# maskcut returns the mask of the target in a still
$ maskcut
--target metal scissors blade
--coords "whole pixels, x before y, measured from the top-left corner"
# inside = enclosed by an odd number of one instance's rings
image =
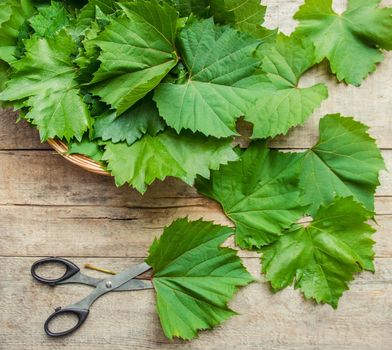
[[[151,269],[151,267],[146,263],[141,263],[141,264],[134,266],[130,267],[127,269],[118,274],[106,279],[101,282],[105,282],[105,284],[106,288],[115,290],[136,277]]]
[[[132,279],[121,286],[112,290],[113,292],[128,291],[151,289],[153,288],[152,282],[147,280],[136,279]],[[79,272],[79,273],[69,278],[67,281],[61,282],[58,284],[83,284],[88,285],[93,287],[97,287],[97,285],[104,279],[99,279],[88,276],[83,274]]]
[[[118,292],[127,291],[142,290],[153,289],[153,285],[151,281],[147,280],[132,279],[132,280],[127,282],[113,291]]]
[[[50,336],[57,337],[67,335],[77,330],[86,320],[91,306],[96,300],[105,294],[114,291],[127,291],[151,289],[153,288],[152,282],[143,280],[135,279],[138,276],[151,269],[149,265],[145,263],[139,264],[131,267],[118,274],[105,279],[98,279],[82,274],[77,266],[68,260],[60,258],[46,258],[34,263],[31,269],[32,276],[38,281],[45,284],[54,285],[74,283],[75,284],[83,284],[95,287],[95,289],[86,297],[82,300],[65,308],[57,308],[53,314],[49,316],[44,326],[45,332]],[[78,321],[75,326],[62,332],[52,332],[49,328],[49,324],[56,318],[65,314],[72,314],[77,316]],[[44,278],[38,275],[36,271],[39,266],[46,264],[52,264],[54,263],[60,264],[66,267],[66,272],[60,278],[52,279]]]

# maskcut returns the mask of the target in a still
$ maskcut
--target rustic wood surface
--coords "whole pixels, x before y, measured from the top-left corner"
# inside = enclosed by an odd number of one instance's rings
[[[1,268],[0,289],[0,350],[68,349],[73,350],[95,349],[299,349],[359,349],[392,350],[392,175],[386,172],[382,173],[382,184],[377,193],[376,274],[363,273],[358,276],[342,299],[338,310],[304,301],[299,292],[289,288],[274,295],[260,276],[260,281],[239,292],[231,306],[241,313],[213,331],[201,333],[200,338],[188,343],[179,341],[169,342],[163,336],[155,310],[154,291],[109,294],[96,302],[87,323],[73,336],[63,339],[49,339],[42,331],[43,322],[56,306],[69,304],[85,296],[89,288],[77,286],[64,286],[53,289],[35,283],[30,276],[29,268],[37,258],[53,255],[68,257],[80,265],[87,262],[119,271],[131,264],[142,261],[153,238],[161,233],[164,226],[179,217],[203,218],[230,225],[217,204],[198,195],[195,190],[173,179],[154,184],[144,197],[127,188],[115,189],[112,179],[89,174],[68,163],[39,141],[37,132],[24,123],[15,124],[16,113],[0,110],[0,264]],[[305,126],[292,131],[289,137],[276,140],[272,146],[287,149],[301,149],[311,146],[317,138],[318,118],[326,114],[340,112],[344,115],[354,116],[371,127],[370,131],[382,149],[389,169],[392,169],[392,86],[392,54],[386,54],[387,58],[359,89],[336,83],[325,64],[315,67],[300,83],[307,86],[315,81],[327,81],[331,97]],[[291,18],[301,0],[268,0],[268,25],[279,26],[288,34],[295,23]],[[255,277],[261,273],[257,254],[241,252],[246,265]],[[345,1],[336,1],[336,9],[343,10]],[[392,5],[392,0],[387,0],[384,5]]]

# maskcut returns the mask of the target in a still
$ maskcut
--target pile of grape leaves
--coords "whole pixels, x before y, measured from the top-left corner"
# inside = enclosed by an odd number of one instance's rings
[[[310,149],[294,153],[269,149],[269,140],[305,122],[329,95],[325,83],[302,88],[299,84],[302,75],[320,62],[326,61],[339,82],[359,86],[384,58],[383,50],[392,50],[392,9],[380,7],[380,0],[348,0],[347,10],[341,14],[334,13],[331,0],[306,0],[294,16],[299,25],[290,36],[262,27],[267,8],[257,0],[88,0],[83,1],[3,0],[0,5],[0,107],[18,109],[19,116],[38,128],[42,142],[55,137],[68,143],[69,153],[84,154],[100,163],[113,175],[118,186],[128,184],[143,194],[155,180],[176,177],[197,188],[200,193],[218,202],[235,225],[234,229],[202,221],[177,220],[152,244],[147,262],[153,267],[158,312],[165,336],[191,339],[201,330],[214,327],[235,314],[227,305],[236,291],[254,280],[242,264],[234,249],[220,247],[232,235],[238,248],[261,252],[262,271],[275,292],[293,284],[307,299],[337,307],[339,299],[357,273],[364,270],[374,271],[373,228],[369,223],[374,217],[374,196],[384,161],[375,141],[368,133],[368,127],[352,118],[336,114],[327,115],[320,121],[318,142]],[[233,141],[239,134],[238,124],[240,118],[253,127],[248,149],[235,148]]]

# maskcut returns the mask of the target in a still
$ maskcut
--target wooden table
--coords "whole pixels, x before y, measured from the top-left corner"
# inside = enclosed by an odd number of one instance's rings
[[[45,145],[38,142],[37,132],[23,123],[15,124],[15,113],[1,111],[0,117],[0,350],[69,349],[75,350],[134,349],[337,349],[392,349],[392,175],[383,172],[382,184],[377,193],[376,274],[361,273],[341,299],[339,310],[335,311],[329,306],[317,306],[303,299],[299,292],[290,288],[273,295],[263,279],[238,293],[231,306],[242,315],[233,318],[214,331],[201,333],[200,338],[188,343],[177,341],[170,343],[163,336],[155,310],[154,292],[112,293],[101,299],[94,305],[88,321],[79,332],[65,339],[49,339],[42,331],[43,322],[56,306],[71,304],[87,294],[88,288],[78,286],[66,286],[53,289],[35,283],[30,276],[29,268],[37,258],[54,255],[68,257],[79,264],[87,262],[119,271],[131,264],[142,261],[152,240],[162,232],[163,227],[176,218],[187,216],[193,219],[201,218],[229,224],[218,205],[198,195],[194,189],[172,179],[153,185],[144,198],[129,188],[116,189],[111,179],[87,173],[62,159]],[[392,55],[388,54],[386,60],[370,78],[359,88],[337,84],[324,64],[316,68],[300,81],[304,85],[327,80],[331,96],[305,127],[296,129],[289,137],[275,141],[272,146],[287,149],[302,149],[311,146],[317,138],[318,118],[324,114],[340,112],[344,115],[353,116],[371,126],[371,132],[382,148],[387,165],[392,169]],[[293,24],[290,17],[301,1],[271,1],[268,16],[269,25],[278,24],[287,32]],[[256,277],[260,271],[259,260],[256,254],[241,252],[246,265]],[[392,0],[384,3],[392,6]]]

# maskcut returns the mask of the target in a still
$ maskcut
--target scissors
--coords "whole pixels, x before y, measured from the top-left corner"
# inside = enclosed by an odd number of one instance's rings
[[[31,273],[34,279],[44,284],[52,286],[67,284],[81,284],[90,286],[95,288],[89,295],[80,301],[64,308],[58,307],[53,314],[49,316],[44,325],[44,329],[47,335],[53,337],[61,337],[75,332],[86,320],[88,316],[90,308],[95,301],[106,293],[112,292],[144,290],[153,288],[152,282],[135,278],[151,269],[149,265],[144,263],[130,267],[122,272],[109,278],[101,279],[90,277],[80,272],[80,268],[69,260],[54,257],[50,257],[38,261],[33,264],[31,268]],[[59,332],[51,332],[49,325],[54,319],[65,314],[76,315],[78,320],[75,326],[67,330]],[[57,264],[63,265],[66,269],[64,275],[58,278],[50,279],[42,277],[37,274],[37,268],[41,266]]]

